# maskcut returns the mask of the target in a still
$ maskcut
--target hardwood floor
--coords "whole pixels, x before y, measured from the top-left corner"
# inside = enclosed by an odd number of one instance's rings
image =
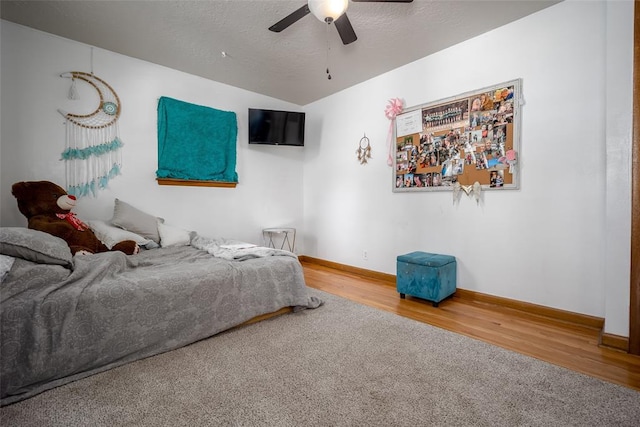
[[[302,261],[306,282],[309,287],[346,298],[357,302],[471,337],[523,354],[614,383],[635,389],[640,391],[640,357],[613,349],[598,346],[600,332],[597,328],[575,324],[479,301],[472,301],[454,296],[441,302],[437,309],[430,302],[410,297],[400,299],[394,284],[387,279],[367,277],[310,262]]]

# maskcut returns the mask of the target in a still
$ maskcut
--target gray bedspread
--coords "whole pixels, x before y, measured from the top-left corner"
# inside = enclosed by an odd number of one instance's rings
[[[17,258],[2,285],[0,296],[1,335],[0,406],[24,399],[46,390],[129,362],[177,348],[211,336],[260,315],[273,312],[288,306],[317,306],[318,302],[309,299],[300,263],[295,257],[275,256],[248,259],[241,262],[216,258],[204,251],[187,246],[149,250],[130,257],[116,251],[74,258],[74,270],[69,270],[61,266],[37,264]]]

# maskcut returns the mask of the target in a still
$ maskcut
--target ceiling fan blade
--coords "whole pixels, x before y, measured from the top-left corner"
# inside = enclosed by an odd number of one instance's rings
[[[306,4],[300,8],[287,16],[270,27],[269,26],[269,30],[275,32],[280,32],[310,13],[309,9],[308,4]]]
[[[357,2],[387,2],[394,3],[392,2],[399,3],[410,3],[414,1],[412,0],[352,0],[350,1]]]
[[[344,14],[334,21],[334,24],[341,38],[344,45],[347,45],[357,40],[357,37],[353,28],[345,12]]]

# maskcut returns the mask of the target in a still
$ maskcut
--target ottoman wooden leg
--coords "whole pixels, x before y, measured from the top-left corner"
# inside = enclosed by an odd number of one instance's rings
[[[400,293],[400,297],[401,299],[405,299],[405,294],[404,293]]]

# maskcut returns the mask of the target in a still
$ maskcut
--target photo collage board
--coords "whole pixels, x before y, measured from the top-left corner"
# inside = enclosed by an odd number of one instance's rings
[[[518,79],[446,99],[410,108],[396,117],[393,191],[434,191],[453,190],[457,183],[462,186],[470,186],[477,182],[481,184],[483,189],[517,189],[519,184],[518,170],[515,166],[520,149],[520,103],[522,81]]]

